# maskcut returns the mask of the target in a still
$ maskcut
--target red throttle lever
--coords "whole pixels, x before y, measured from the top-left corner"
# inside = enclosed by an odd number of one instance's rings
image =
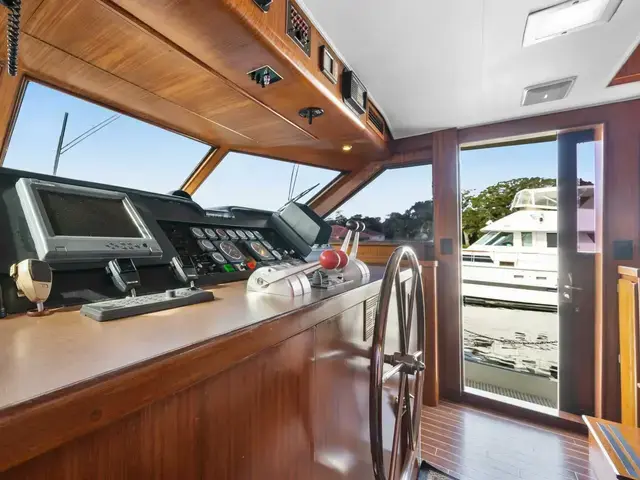
[[[349,258],[345,251],[338,250],[324,250],[320,255],[319,260],[320,266],[326,270],[334,270],[344,268],[349,262]]]

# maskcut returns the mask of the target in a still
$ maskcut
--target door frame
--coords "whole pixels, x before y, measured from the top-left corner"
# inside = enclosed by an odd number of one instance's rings
[[[434,209],[449,211],[454,207],[458,213],[455,224],[460,225],[460,206],[459,153],[462,149],[528,143],[577,130],[593,129],[600,144],[596,152],[596,184],[601,185],[601,193],[595,198],[596,220],[595,297],[595,397],[594,402],[596,415],[604,418],[616,419],[619,414],[619,395],[607,388],[607,384],[618,384],[619,375],[613,376],[611,370],[617,370],[617,350],[614,356],[611,350],[611,336],[605,329],[604,254],[603,222],[605,185],[604,180],[605,127],[607,118],[615,115],[616,106],[603,106],[561,113],[457,130],[457,148],[454,156],[451,150],[451,135],[448,144],[449,148],[435,148],[437,139],[433,138],[434,192]],[[456,255],[457,267],[444,278],[438,277],[440,290],[453,289],[454,294],[438,299],[440,312],[439,329],[448,333],[438,341],[440,351],[456,349],[457,357],[450,353],[444,356],[440,355],[440,362],[455,360],[454,368],[440,369],[441,396],[454,401],[461,401],[514,416],[558,427],[582,430],[579,418],[561,411],[556,416],[525,409],[465,392],[462,368],[462,301],[460,293],[461,277],[461,255]],[[438,245],[444,235],[435,222],[435,239],[437,258],[441,262]],[[460,254],[462,245],[461,234],[453,238],[453,250]],[[442,313],[443,305],[447,300],[451,304],[444,319]],[[450,219],[445,225],[444,232],[450,232],[453,223]],[[436,196],[437,184],[446,194]],[[634,102],[640,113],[640,101]],[[447,202],[446,206],[438,205],[438,201]],[[454,379],[450,375],[457,370],[458,374]],[[451,162],[455,158],[455,165],[444,166]],[[437,177],[436,171],[443,174],[443,178]],[[617,329],[614,336],[617,342]],[[434,132],[434,137],[441,132]],[[451,180],[455,175],[455,182]]]

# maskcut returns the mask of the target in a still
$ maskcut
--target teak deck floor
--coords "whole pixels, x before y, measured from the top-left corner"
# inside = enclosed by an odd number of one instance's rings
[[[450,402],[441,402],[438,407],[423,407],[421,422],[422,459],[452,476],[462,480],[557,480],[578,480],[597,479],[589,467],[587,436],[555,429],[534,425]]]

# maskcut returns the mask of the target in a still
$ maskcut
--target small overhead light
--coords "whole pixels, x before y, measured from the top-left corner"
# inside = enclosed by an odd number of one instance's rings
[[[581,29],[605,23],[610,21],[623,0],[567,0],[552,6],[530,13],[526,22],[523,40],[523,46],[528,46],[566,34]]]
[[[522,100],[522,106],[525,106],[549,102],[565,98],[569,93],[575,82],[576,77],[571,77],[563,79],[536,85],[525,88]]]
[[[350,152],[352,150],[353,146],[349,144],[346,144],[342,146],[342,150],[345,152]]]

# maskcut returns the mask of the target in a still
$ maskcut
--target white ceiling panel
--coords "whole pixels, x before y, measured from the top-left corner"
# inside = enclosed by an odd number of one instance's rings
[[[359,76],[386,117],[395,139],[446,128],[471,126],[640,97],[640,82],[607,88],[609,82],[640,39],[640,0],[624,0],[611,22],[523,48],[522,41],[527,13],[555,3],[547,0],[304,0],[303,6],[346,62]],[[577,82],[566,99],[527,107],[520,106],[524,88],[536,84],[577,75]]]

